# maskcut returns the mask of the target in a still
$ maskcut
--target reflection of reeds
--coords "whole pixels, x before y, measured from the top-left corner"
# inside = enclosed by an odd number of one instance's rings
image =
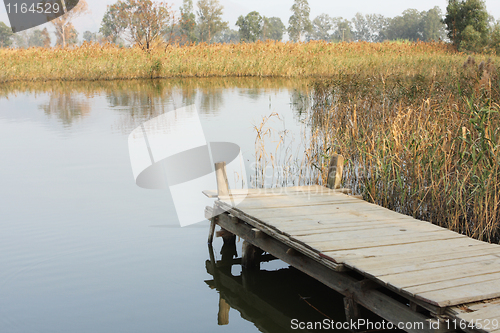
[[[190,46],[180,46],[170,45],[145,52],[139,48],[120,48],[112,45],[84,44],[79,47],[61,49],[61,48],[0,49],[0,82],[19,81],[80,80],[101,80],[185,77],[229,77],[233,76],[280,77],[330,76],[339,73],[364,73],[389,75],[395,73],[405,73],[410,76],[421,73],[423,69],[439,73],[446,73],[456,67],[462,62],[463,55],[442,43],[328,43],[320,41],[305,43],[285,43],[268,41],[245,44],[201,44]],[[496,56],[494,61],[499,63]]]
[[[79,95],[83,97],[105,96],[108,105],[124,115],[117,125],[118,128],[126,132],[136,127],[143,122],[182,105],[189,105],[200,102],[200,113],[217,113],[224,103],[223,96],[223,90],[238,88],[250,98],[281,89],[303,91],[307,91],[310,80],[304,79],[268,78],[253,78],[233,77],[229,78],[181,78],[150,80],[81,81],[22,82],[18,81],[0,84],[0,98],[5,98],[20,93],[27,93],[34,94],[47,93],[51,95],[51,99],[56,97]],[[65,123],[71,124],[72,118],[81,116],[74,107],[78,106],[78,102],[68,105],[51,102],[49,114],[59,113],[61,117],[66,117]],[[85,98],[79,98],[78,100],[81,105],[86,103]],[[49,105],[41,107],[46,109]]]
[[[34,93],[60,91],[65,92],[83,93],[87,96],[92,96],[95,94],[115,92],[116,93],[126,93],[131,91],[144,92],[155,96],[159,96],[173,89],[180,89],[186,92],[186,96],[197,90],[209,94],[216,90],[224,89],[241,88],[250,89],[256,93],[260,93],[267,90],[274,90],[280,88],[305,90],[310,80],[303,79],[269,78],[246,77],[213,77],[209,78],[173,78],[166,80],[125,80],[103,81],[66,81],[64,84],[59,81],[40,82],[32,81],[16,81],[4,83],[0,86],[0,97],[21,92],[29,92]]]
[[[339,75],[331,80],[315,82],[312,97],[314,103],[310,120],[310,135],[303,158],[306,168],[298,171],[310,173],[309,178],[325,185],[328,156],[335,152],[345,155],[344,185],[363,195],[365,199],[405,214],[414,216],[483,240],[498,242],[500,221],[500,106],[499,77],[496,66],[487,62],[477,65],[470,60],[446,76],[435,76],[430,74],[410,76],[402,75]]]

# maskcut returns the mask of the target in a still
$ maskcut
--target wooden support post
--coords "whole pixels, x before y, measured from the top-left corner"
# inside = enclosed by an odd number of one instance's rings
[[[416,312],[421,313],[425,311],[425,309],[423,308],[418,304],[412,301],[410,301],[409,306],[412,311]]]
[[[246,268],[247,269],[259,269],[260,267],[260,261],[257,257],[261,255],[263,251],[252,244],[246,241],[244,241],[242,245],[242,267]]]
[[[208,244],[208,248],[209,252],[210,260],[209,259],[211,270],[213,273],[212,275],[216,274],[215,273],[216,267],[216,263],[215,256],[212,244]]]
[[[213,242],[214,235],[215,231],[215,227],[217,223],[218,217],[213,213],[216,212],[218,208],[215,205],[212,209],[212,207],[207,206],[205,209],[205,217],[210,220],[209,234],[208,237],[208,243],[210,246]]]
[[[209,232],[208,239],[208,243],[210,246],[213,242],[214,235],[216,222],[216,217],[213,217],[211,220]]]
[[[226,163],[224,162],[219,162],[215,163],[217,186],[219,199],[222,195],[222,197],[228,197],[229,195],[229,187],[226,172]]]
[[[222,230],[217,231],[215,235],[217,236],[215,237],[222,237],[224,240],[225,241],[228,239],[233,238],[236,236],[232,233],[223,228],[220,229]]]
[[[256,228],[253,228],[252,230],[254,238],[259,239],[265,239],[267,236],[264,232]]]
[[[344,161],[344,157],[341,155],[337,154],[333,154],[331,158],[328,170],[328,172],[327,187],[331,189],[339,189],[341,185],[343,168]]]
[[[344,305],[345,309],[346,321],[350,322],[351,321],[355,322],[356,321],[360,318],[360,307],[356,302],[352,296],[347,296],[345,297],[344,298]]]
[[[227,301],[223,298],[221,294],[219,294],[220,298],[219,297],[219,302],[218,321],[218,325],[228,325],[229,323],[229,314],[230,306]]]

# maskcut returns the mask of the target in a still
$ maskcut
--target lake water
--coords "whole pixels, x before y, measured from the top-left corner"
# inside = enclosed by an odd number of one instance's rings
[[[301,97],[307,90],[306,82],[271,80],[198,80],[79,83],[49,83],[0,87],[0,332],[72,332],[289,332],[293,332],[289,320],[294,317],[301,321],[330,319],[344,320],[342,297],[277,260],[261,264],[262,270],[242,280],[240,265],[220,267],[217,282],[207,270],[210,251],[207,245],[208,221],[181,228],[168,190],[145,190],[135,185],[127,147],[127,135],[143,122],[170,110],[192,104],[196,105],[208,141],[229,141],[239,145],[247,162],[255,160],[255,126],[274,111],[282,118],[278,125],[297,135],[303,127]],[[214,246],[215,260],[221,260],[222,240],[216,239]],[[228,320],[219,317],[226,303],[231,307]]]

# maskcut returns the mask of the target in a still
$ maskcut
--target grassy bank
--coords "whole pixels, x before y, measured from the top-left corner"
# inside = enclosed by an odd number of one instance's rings
[[[497,65],[492,62],[481,62],[470,58],[458,66],[453,75],[441,76],[424,73],[411,77],[400,75],[338,75],[333,78],[316,82],[312,96],[313,110],[310,119],[311,132],[305,145],[305,160],[299,161],[300,171],[308,182],[325,183],[328,158],[334,151],[346,156],[344,187],[353,188],[366,199],[399,212],[443,226],[483,240],[498,242],[500,233],[500,78]]]
[[[138,48],[119,48],[111,45],[85,44],[81,47],[62,49],[58,48],[0,49],[0,82],[23,81],[72,80],[101,80],[188,77],[241,76],[274,77],[310,77],[335,75],[339,73],[377,73],[381,75],[405,74],[410,76],[428,72],[446,75],[455,71],[463,62],[464,55],[456,52],[447,45],[438,43],[345,43],[331,44],[323,42],[297,43],[263,42],[247,44],[202,44],[182,47],[170,46],[156,49],[148,53]],[[500,62],[495,56],[494,61]]]

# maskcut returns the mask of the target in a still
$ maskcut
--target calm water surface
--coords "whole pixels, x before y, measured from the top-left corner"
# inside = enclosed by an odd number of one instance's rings
[[[250,163],[254,159],[255,125],[272,112],[278,113],[289,131],[299,133],[301,125],[296,98],[307,89],[303,82],[248,80],[231,81],[223,80],[145,81],[98,83],[49,83],[26,87],[0,87],[0,332],[73,332],[291,332],[290,318],[303,320],[343,319],[342,300],[340,296],[279,261],[262,264],[263,271],[242,278],[240,265],[225,266],[209,271],[210,251],[207,247],[208,220],[183,229],[179,226],[169,191],[141,189],[135,185],[128,156],[127,135],[137,126],[146,120],[178,107],[196,103],[208,141],[231,141],[241,146],[244,158]],[[218,238],[214,243],[215,260],[221,260],[222,241]],[[221,309],[231,306],[228,321]]]

